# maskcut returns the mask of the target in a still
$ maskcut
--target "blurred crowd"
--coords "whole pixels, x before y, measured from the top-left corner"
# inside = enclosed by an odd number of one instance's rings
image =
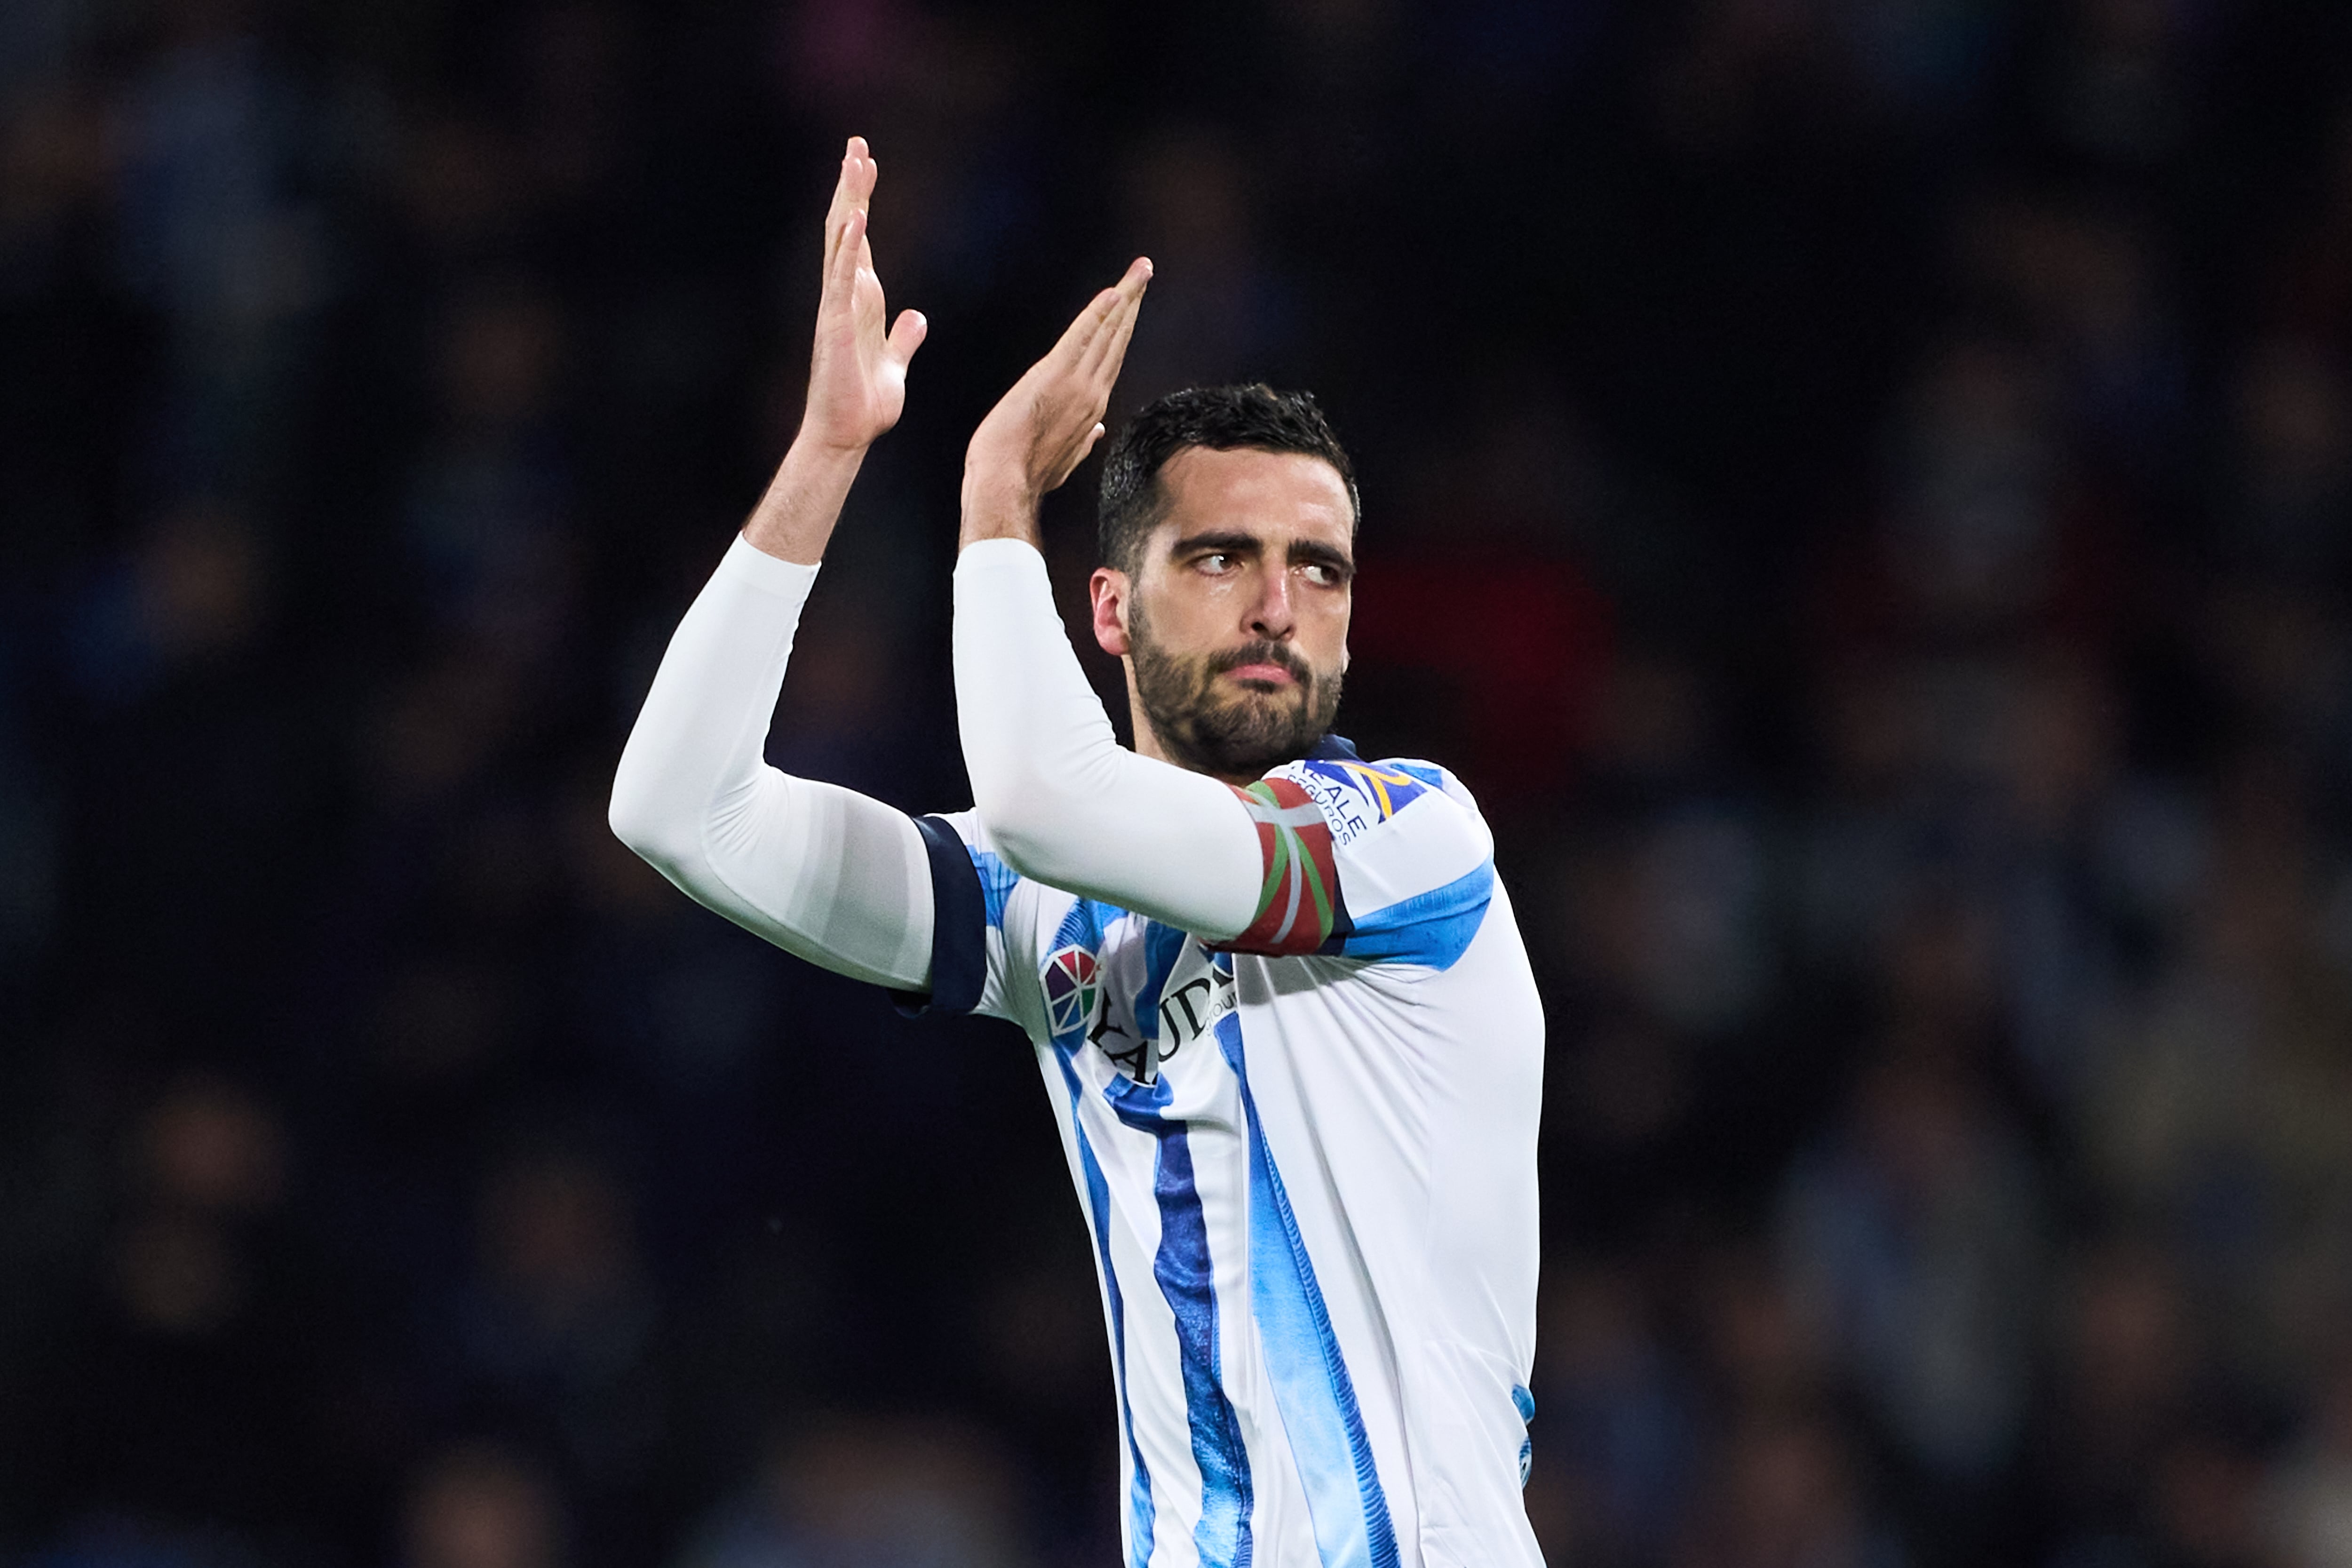
[[[804,371],[821,215],[844,134],[869,135],[882,164],[874,244],[891,298],[932,318],[905,423],[870,459],[803,630],[771,759],[919,810],[961,805],[944,627],[961,444],[982,411],[1129,254],[1159,263],[1120,399],[1243,377],[1315,388],[1359,457],[1368,514],[1346,730],[1368,753],[1435,756],[1482,796],[1547,990],[1546,1246],[1529,1509],[1553,1563],[1604,1568],[2346,1568],[2352,1550],[2352,16],[2321,0],[1286,0],[1114,9],[1052,0],[10,1],[0,19],[0,1561],[33,1568],[1004,1568],[1116,1560],[1114,1409],[1088,1255],[1025,1044],[1003,1025],[919,1021],[690,906],[604,831],[610,770],[666,637],[791,435]],[[1092,560],[1088,468],[1047,520],[1067,605]]]

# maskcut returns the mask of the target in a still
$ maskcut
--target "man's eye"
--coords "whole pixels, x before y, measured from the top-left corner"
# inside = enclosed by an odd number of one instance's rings
[[[1338,586],[1343,580],[1338,569],[1327,563],[1311,563],[1304,565],[1303,570],[1309,582],[1318,586]]]
[[[1214,574],[1221,574],[1233,569],[1234,556],[1225,552],[1213,552],[1198,558],[1197,563],[1202,570]]]

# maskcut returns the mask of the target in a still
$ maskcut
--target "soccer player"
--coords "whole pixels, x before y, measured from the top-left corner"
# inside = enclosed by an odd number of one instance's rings
[[[1349,459],[1310,398],[1255,386],[1177,393],[1143,410],[1111,446],[1104,464],[1093,633],[1126,666],[1136,750],[1121,748],[1066,639],[1037,546],[1039,502],[1092,448],[1150,272],[1142,259],[1100,294],[982,423],[967,451],[952,659],[973,810],[924,818],[765,766],[761,752],[799,616],[843,500],[870,443],[896,423],[924,321],[909,310],[889,328],[866,231],[876,163],[852,140],[826,225],[825,273],[805,416],[775,479],[675,635],[620,763],[610,815],[617,833],[692,897],[797,955],[939,1008],[1008,1018],[1030,1035],[1094,1244],[1119,1405],[1128,1564],[1486,1568],[1541,1563],[1523,1510],[1538,1247],[1535,1164],[1543,1025],[1530,971],[1475,801],[1445,770],[1419,761],[1365,762],[1328,731],[1345,668],[1358,500]]]

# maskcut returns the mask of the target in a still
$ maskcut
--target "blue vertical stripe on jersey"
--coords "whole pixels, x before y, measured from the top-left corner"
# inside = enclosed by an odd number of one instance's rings
[[[1248,1568],[1253,1553],[1251,1472],[1236,1414],[1222,1385],[1213,1262],[1184,1122],[1163,1115],[1170,1091],[1164,1081],[1148,1085],[1118,1076],[1104,1093],[1123,1124],[1153,1135],[1158,1142],[1155,1191],[1162,1234],[1152,1273],[1173,1313],[1192,1452],[1202,1479],[1202,1507],[1193,1536],[1202,1568]]]
[[[1524,1385],[1515,1384],[1511,1392],[1512,1400],[1524,1429],[1533,1421],[1536,1406],[1533,1394]],[[1520,1486],[1525,1489],[1531,1472],[1532,1454],[1531,1436],[1524,1436],[1518,1455]]]
[[[1146,921],[1144,938],[1146,960],[1146,981],[1135,996],[1134,1010],[1137,1025],[1144,1038],[1156,1040],[1160,1032],[1160,1011],[1165,986],[1187,939],[1185,931],[1156,921]]]
[[[999,930],[1003,929],[1008,900],[1020,880],[1020,876],[992,852],[974,847],[968,851],[982,889],[985,925]]]
[[[1240,1083],[1250,1147],[1250,1261],[1253,1310],[1265,1352],[1268,1374],[1304,1486],[1322,1568],[1395,1568],[1400,1561],[1394,1530],[1352,1384],[1291,1205],[1264,1136],[1248,1079],[1238,1013],[1218,1020],[1214,1034]]]
[[[1055,1054],[1070,1097],[1072,1122],[1086,1185],[1090,1225],[1095,1238],[1110,1318],[1121,1422],[1131,1458],[1131,1487],[1128,1510],[1129,1568],[1147,1568],[1153,1549],[1155,1519],[1150,1472],[1139,1446],[1128,1388],[1129,1375],[1124,1328],[1124,1303],[1110,1247],[1110,1202],[1107,1179],[1087,1137],[1079,1115],[1083,1089],[1067,1048],[1056,1047]]]

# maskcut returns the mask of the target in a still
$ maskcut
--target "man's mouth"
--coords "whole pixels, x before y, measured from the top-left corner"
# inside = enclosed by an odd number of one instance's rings
[[[1296,686],[1298,680],[1288,668],[1278,664],[1265,662],[1252,662],[1234,667],[1224,672],[1234,679],[1247,683],[1261,683],[1275,687]]]

